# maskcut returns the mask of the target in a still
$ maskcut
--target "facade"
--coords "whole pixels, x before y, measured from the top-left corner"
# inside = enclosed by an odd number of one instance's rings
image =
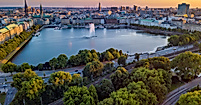
[[[182,16],[187,14],[189,17],[189,10],[190,4],[182,3],[183,4],[178,4],[178,6],[177,15]]]
[[[61,20],[61,24],[64,25],[70,24],[70,19],[68,18],[62,18]]]
[[[11,24],[2,29],[0,29],[0,44],[1,44],[10,39],[14,38],[14,36],[19,35],[23,30],[21,25],[13,24]]]
[[[195,24],[187,23],[183,25],[182,29],[184,29],[192,31],[201,31],[201,25],[199,24]]]

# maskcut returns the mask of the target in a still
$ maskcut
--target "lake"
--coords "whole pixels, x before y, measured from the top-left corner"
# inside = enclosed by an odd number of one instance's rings
[[[33,37],[30,41],[12,60],[12,62],[18,65],[23,63],[26,62],[35,66],[40,63],[44,63],[48,61],[54,57],[56,57],[60,54],[66,54],[69,59],[71,55],[73,55],[77,54],[79,50],[84,49],[94,49],[99,52],[102,52],[109,48],[121,49],[124,52],[130,51],[128,53],[145,52],[155,51],[157,47],[167,45],[167,37],[160,35],[154,35],[146,33],[138,33],[139,30],[127,29],[96,29],[94,33],[90,34],[89,29],[69,29],[55,30],[52,28],[45,28],[40,32],[40,36],[36,37]],[[98,37],[94,37],[89,39],[84,38],[84,36],[88,36],[90,35],[95,35]]]

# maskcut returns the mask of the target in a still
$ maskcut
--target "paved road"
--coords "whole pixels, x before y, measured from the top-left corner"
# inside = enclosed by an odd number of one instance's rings
[[[17,89],[13,87],[7,87],[9,88],[7,93],[6,98],[4,104],[5,105],[9,105],[12,101],[14,99],[16,92],[17,94]]]
[[[184,85],[174,90],[167,95],[165,100],[164,101],[161,105],[175,105],[175,104],[179,99],[179,97],[183,94],[184,94],[190,89],[198,85],[198,84],[201,85],[201,78],[198,78],[194,80],[188,83],[187,83]]]

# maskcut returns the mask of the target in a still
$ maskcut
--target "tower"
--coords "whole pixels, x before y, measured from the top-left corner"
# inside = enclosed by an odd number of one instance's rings
[[[98,9],[100,13],[101,11],[101,3],[99,1],[99,8]]]
[[[28,6],[26,0],[25,1],[25,9],[24,7],[25,11],[25,15],[28,16]]]
[[[43,17],[43,13],[42,4],[40,4],[40,15],[42,19]]]

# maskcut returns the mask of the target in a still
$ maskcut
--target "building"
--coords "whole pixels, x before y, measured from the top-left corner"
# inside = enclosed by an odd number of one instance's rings
[[[183,4],[178,4],[178,6],[177,15],[182,16],[187,14],[189,17],[189,10],[190,4],[182,3]]]
[[[61,21],[62,26],[63,25],[67,25],[70,24],[70,19],[68,18],[62,18]]]
[[[114,11],[112,12],[118,11],[118,7],[111,7],[111,11]]]
[[[40,15],[42,19],[43,17],[43,13],[42,4],[40,4]]]
[[[0,44],[1,44],[10,39],[14,38],[14,36],[19,35],[23,30],[22,26],[20,25],[15,24],[11,24],[2,29],[0,29]]]
[[[134,11],[138,11],[138,7],[135,5],[134,4],[133,9]]]
[[[101,3],[99,1],[99,6],[98,9],[100,13],[101,11]]]
[[[24,7],[25,12],[25,16],[28,16],[28,6],[26,0],[25,0],[24,4],[25,2],[25,9]]]
[[[127,9],[123,6],[122,5],[120,10],[122,11],[125,11]]]

